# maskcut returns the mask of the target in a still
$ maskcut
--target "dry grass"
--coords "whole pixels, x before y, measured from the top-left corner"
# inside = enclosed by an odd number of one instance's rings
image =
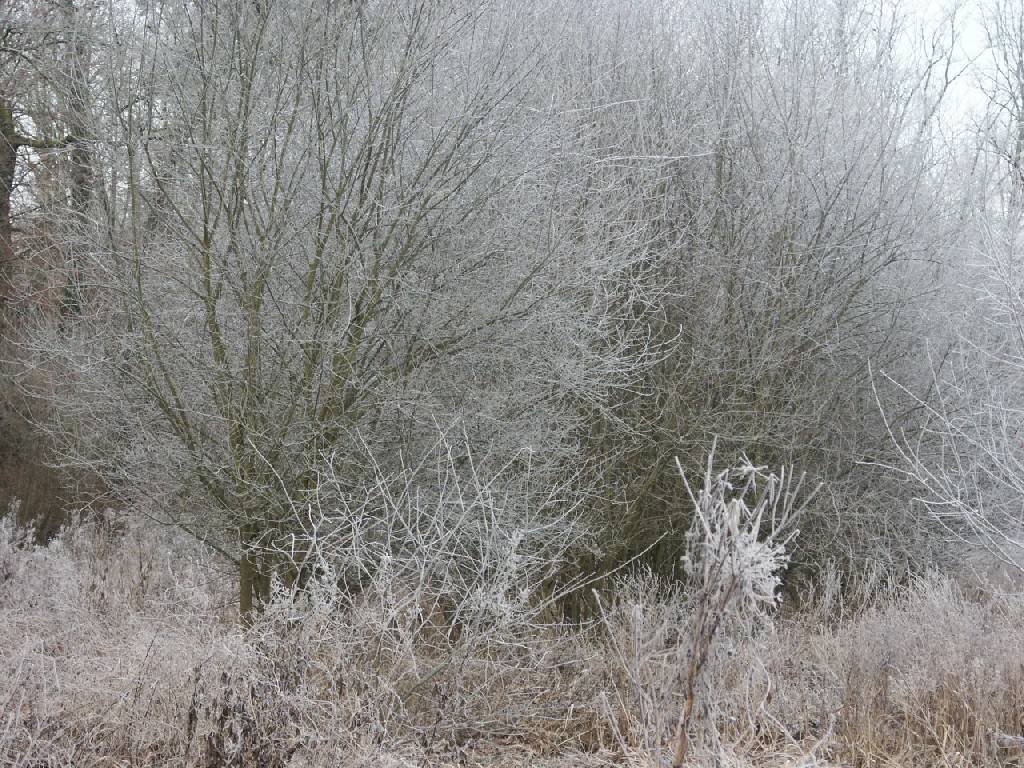
[[[624,580],[597,623],[581,628],[452,622],[444,611],[416,604],[416,591],[398,584],[378,585],[344,608],[328,587],[276,602],[246,636],[237,629],[228,585],[204,553],[165,530],[124,522],[114,526],[79,521],[44,548],[33,545],[8,522],[0,526],[0,713],[0,766],[201,766],[666,765],[684,688],[681,678],[695,609],[685,595],[640,575]],[[951,579],[933,575],[908,587],[892,588],[876,606],[839,620],[826,594],[816,604],[783,619],[728,622],[707,668],[697,705],[691,765],[754,766],[1003,766],[1024,764],[1024,596],[992,588],[966,596]]]

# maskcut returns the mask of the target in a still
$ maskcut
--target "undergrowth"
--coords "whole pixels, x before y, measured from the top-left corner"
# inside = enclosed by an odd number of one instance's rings
[[[519,624],[498,612],[469,614],[422,603],[416,586],[383,579],[353,599],[323,580],[299,593],[282,590],[248,631],[239,630],[229,584],[206,553],[169,531],[126,520],[76,521],[43,547],[8,520],[0,524],[0,766],[110,766],[575,765],[665,765],[686,689],[684,675],[699,606],[688,592],[641,573],[622,578],[595,621],[589,625]],[[1003,587],[962,589],[953,577],[933,575],[884,590],[871,607],[841,615],[828,589],[799,609],[755,620],[727,620],[710,655],[693,711],[698,733],[688,765],[783,766],[976,766],[1021,764],[1024,720],[1024,597]]]

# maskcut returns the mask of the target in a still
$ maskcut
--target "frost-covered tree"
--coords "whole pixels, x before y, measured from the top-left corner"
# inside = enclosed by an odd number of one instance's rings
[[[77,246],[68,239],[69,232],[52,221],[40,226],[41,213],[58,198],[80,218],[85,217],[93,189],[93,166],[90,145],[90,60],[95,41],[94,29],[99,13],[70,0],[47,2],[18,0],[0,5],[0,94],[0,298],[5,316],[0,322],[7,321],[11,301],[39,298],[31,293],[40,288],[39,280],[33,280],[25,261],[38,261],[39,254],[49,248],[59,256],[48,260],[51,273],[43,282],[63,283],[65,309],[78,304]]]
[[[1020,505],[1024,473],[1024,389],[1020,385],[1024,364],[1024,280],[1022,274],[1024,238],[1024,176],[1021,166],[1024,146],[1024,5],[1014,0],[997,0],[981,7],[988,48],[976,61],[978,89],[987,104],[972,145],[964,149],[971,162],[965,184],[960,260],[949,272],[957,290],[946,308],[957,340],[948,354],[934,357],[931,399],[920,398],[918,406],[926,421],[923,435],[908,436],[894,427],[892,439],[901,449],[901,467],[914,484],[923,518],[938,526],[953,545],[946,551],[960,553],[964,543],[981,547],[1007,566],[1021,569],[1024,523]]]
[[[608,150],[605,189],[636,188],[624,219],[643,262],[651,322],[650,346],[662,353],[637,386],[617,391],[615,405],[600,413],[586,439],[613,482],[604,513],[632,554],[646,549],[665,571],[676,566],[688,520],[670,464],[677,454],[696,467],[715,437],[727,461],[745,454],[758,463],[791,463],[828,482],[833,495],[822,495],[806,520],[798,558],[861,557],[907,540],[910,516],[878,514],[879,505],[894,506],[900,488],[872,463],[890,453],[870,370],[918,370],[923,362],[922,319],[941,250],[952,223],[932,138],[936,108],[948,83],[940,74],[950,50],[938,37],[918,68],[906,58],[907,20],[887,6],[791,3],[780,5],[741,3],[647,6],[634,11],[612,8],[596,39],[608,62],[586,124]]]
[[[630,252],[603,250],[590,234],[562,231],[565,196],[553,168],[571,154],[560,142],[557,108],[540,100],[532,86],[549,57],[556,18],[528,4],[511,11],[495,3],[386,0],[365,3],[219,0],[154,6],[119,29],[136,53],[130,67],[111,79],[108,140],[124,149],[125,161],[109,172],[104,214],[109,222],[90,269],[101,289],[70,333],[37,343],[38,358],[63,381],[52,430],[68,462],[103,477],[108,492],[165,517],[217,549],[237,565],[242,615],[269,596],[272,578],[300,579],[305,553],[294,544],[311,509],[351,509],[365,489],[434,459],[440,433],[461,446],[450,459],[468,473],[518,484],[517,501],[496,524],[515,528],[528,516],[547,513],[566,524],[550,526],[545,535],[559,548],[573,531],[568,521],[583,403],[596,402],[637,363],[630,330],[617,323],[618,343],[604,333],[613,304],[605,289],[630,268]],[[340,542],[355,523],[339,511],[333,535]],[[437,509],[437,526],[450,510]]]
[[[352,509],[369,509],[390,478],[414,479],[420,504],[451,496],[459,477],[504,499],[500,525],[529,527],[537,553],[590,530],[602,544],[576,565],[584,573],[615,568],[642,551],[662,572],[673,573],[691,520],[672,461],[697,467],[716,438],[722,460],[792,465],[830,483],[806,518],[801,557],[860,556],[906,538],[908,517],[877,514],[900,494],[880,468],[891,446],[876,397],[893,413],[910,413],[925,349],[919,342],[923,303],[949,223],[931,131],[943,89],[941,45],[919,69],[905,56],[903,19],[885,5],[640,2],[576,4],[537,0],[508,8],[459,0],[370,0],[363,2],[215,0],[202,3],[122,3],[101,19],[109,44],[93,49],[88,74],[94,196],[53,211],[67,242],[79,243],[82,315],[36,334],[33,355],[55,407],[49,426],[67,467],[101,478],[100,491],[184,527],[237,565],[243,614],[268,596],[272,580],[302,580],[311,546],[299,545],[311,513],[335,543],[359,538]],[[910,393],[873,387],[871,371],[883,369],[905,383]],[[439,526],[454,506],[436,504]]]

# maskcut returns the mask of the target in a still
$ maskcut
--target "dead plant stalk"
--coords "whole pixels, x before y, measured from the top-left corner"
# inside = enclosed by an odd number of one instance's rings
[[[687,540],[687,553],[684,560],[688,573],[698,583],[699,595],[691,648],[685,678],[685,693],[673,755],[672,768],[681,768],[689,750],[689,729],[699,685],[720,628],[729,614],[740,613],[753,617],[777,605],[777,589],[781,582],[779,574],[788,562],[787,546],[798,532],[790,526],[803,508],[795,509],[794,502],[803,478],[794,483],[784,469],[776,476],[746,462],[736,469],[713,474],[713,451],[706,468],[703,490],[694,493],[677,458],[676,464],[695,508],[695,518]],[[746,502],[750,493],[757,494],[759,482],[762,489],[752,508]]]

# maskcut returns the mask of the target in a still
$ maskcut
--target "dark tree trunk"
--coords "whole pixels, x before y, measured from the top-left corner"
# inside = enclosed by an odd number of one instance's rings
[[[13,225],[11,215],[11,199],[13,192],[16,171],[17,151],[19,144],[10,107],[4,102],[0,100],[0,323],[3,323],[11,296],[15,257],[13,239]]]
[[[84,228],[87,223],[89,205],[93,194],[94,177],[92,155],[89,142],[90,138],[88,69],[89,49],[78,25],[78,12],[74,0],[63,0],[62,7],[68,36],[73,42],[68,60],[67,78],[68,82],[66,118],[69,134],[68,140],[72,168],[71,187],[71,204],[77,226]],[[72,238],[66,256],[67,281],[62,302],[62,312],[66,314],[79,314],[84,298],[82,294],[82,257],[80,250],[85,246],[77,236]]]
[[[14,245],[14,227],[12,217],[12,202],[17,166],[17,154],[20,147],[28,147],[38,150],[48,150],[66,148],[74,143],[72,138],[52,139],[29,137],[18,131],[11,105],[0,96],[0,329],[8,318],[9,306],[13,297],[13,285],[16,268],[16,257]],[[86,180],[80,183],[83,188],[91,191],[91,168],[88,164],[89,158],[87,152],[80,160],[76,155],[76,162],[88,170],[76,173],[76,184],[79,176],[84,176]],[[84,205],[88,198],[82,197]],[[86,192],[80,192],[79,196],[84,196]]]

